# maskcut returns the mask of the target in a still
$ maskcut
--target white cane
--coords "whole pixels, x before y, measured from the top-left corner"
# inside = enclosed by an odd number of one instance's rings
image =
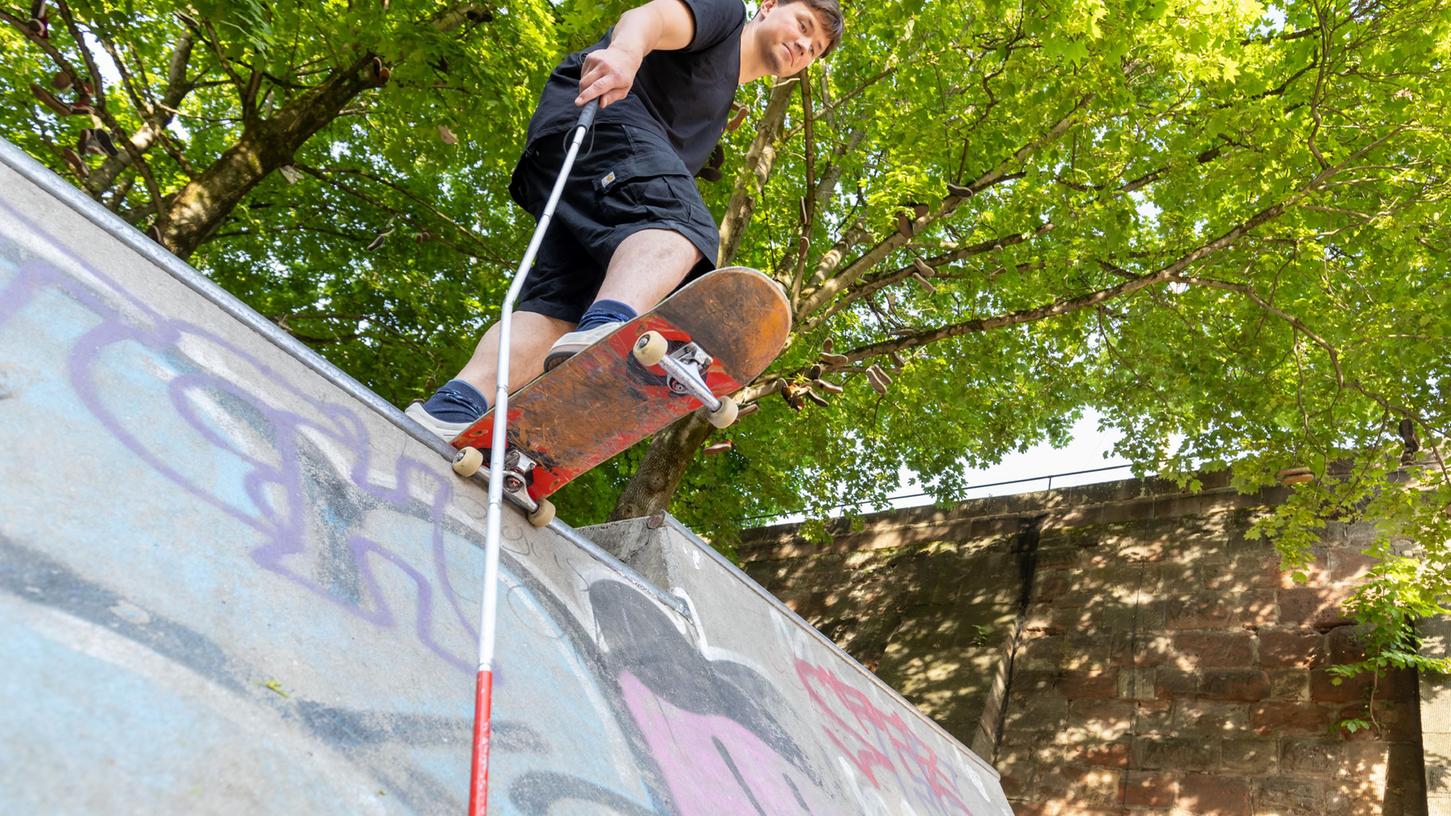
[[[496,392],[494,401],[486,525],[484,589],[481,607],[469,808],[469,816],[484,816],[487,812],[488,771],[491,727],[492,673],[494,660],[503,479],[506,439],[511,319],[514,304],[536,256],[584,137],[598,110],[598,100],[592,100],[583,109],[561,169],[524,256],[515,272],[503,303],[498,339]]]

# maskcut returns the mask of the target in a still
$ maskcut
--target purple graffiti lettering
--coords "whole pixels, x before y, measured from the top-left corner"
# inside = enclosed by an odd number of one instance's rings
[[[8,216],[22,223],[108,289],[104,295],[44,261],[26,261],[0,296],[0,326],[10,321],[42,290],[58,293],[86,309],[98,322],[73,343],[67,362],[68,378],[80,401],[108,433],[151,468],[202,501],[262,535],[262,543],[249,553],[257,564],[358,617],[382,628],[397,625],[396,603],[383,594],[381,569],[393,569],[414,589],[412,602],[416,636],[421,644],[461,672],[472,673],[473,663],[436,640],[435,599],[427,571],[431,571],[446,605],[464,629],[473,632],[472,613],[461,606],[448,578],[444,549],[445,512],[453,494],[453,483],[422,461],[401,455],[393,464],[390,483],[375,478],[369,438],[362,420],[350,407],[309,396],[263,360],[207,328],[159,313],[15,211],[0,203]],[[138,349],[177,373],[164,386],[179,418],[215,449],[233,455],[246,466],[242,487],[250,508],[218,493],[216,486],[186,473],[152,444],[155,435],[101,385],[105,355]],[[422,571],[376,540],[346,532],[362,519],[343,519],[342,529],[326,529],[313,536],[331,537],[330,547],[309,546],[309,523],[317,523],[307,491],[318,489],[319,475],[331,476],[338,503],[365,508],[383,508],[428,522],[432,567]],[[258,374],[266,386],[256,394],[192,361],[197,350]],[[203,402],[225,403],[228,420],[250,426],[267,440],[266,451],[254,450],[200,409]],[[336,474],[314,440],[324,440],[356,456],[347,475]],[[280,408],[274,394],[304,406],[315,419]],[[417,510],[419,488],[427,495],[425,512]]]

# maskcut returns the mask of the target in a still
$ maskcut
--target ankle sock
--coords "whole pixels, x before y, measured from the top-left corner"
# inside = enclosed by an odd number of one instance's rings
[[[594,328],[600,325],[617,322],[622,323],[634,319],[638,314],[628,305],[614,300],[598,300],[593,303],[580,319],[574,331],[582,331]]]
[[[488,401],[475,387],[464,381],[456,379],[443,384],[423,405],[424,410],[436,419],[447,422],[472,422],[484,414],[488,408]]]

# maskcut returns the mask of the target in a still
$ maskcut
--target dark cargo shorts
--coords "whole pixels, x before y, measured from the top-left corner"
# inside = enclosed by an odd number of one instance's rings
[[[644,229],[666,229],[682,234],[705,256],[690,272],[682,285],[713,269],[719,240],[717,227],[684,163],[660,136],[622,125],[599,124],[586,135],[532,268],[528,273],[515,308],[576,323],[598,294],[612,255],[627,236]],[[514,171],[509,189],[515,201],[538,220],[561,168],[574,129],[539,137],[527,147]]]

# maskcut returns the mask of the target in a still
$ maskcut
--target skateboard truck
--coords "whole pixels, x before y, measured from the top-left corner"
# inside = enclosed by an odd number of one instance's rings
[[[739,408],[730,396],[716,397],[706,383],[703,375],[714,359],[692,341],[670,352],[665,336],[655,331],[647,331],[638,338],[632,352],[637,362],[647,367],[660,366],[668,374],[667,386],[675,394],[690,394],[700,400],[707,410],[707,419],[715,428],[725,428],[736,420]]]
[[[555,506],[547,499],[534,499],[528,492],[529,477],[537,463],[530,457],[514,448],[508,448],[505,453],[502,471],[503,491],[526,510],[529,522],[536,527],[547,526],[555,516]],[[460,477],[469,478],[481,470],[483,465],[483,453],[476,448],[465,447],[458,450],[453,461],[453,469]]]

